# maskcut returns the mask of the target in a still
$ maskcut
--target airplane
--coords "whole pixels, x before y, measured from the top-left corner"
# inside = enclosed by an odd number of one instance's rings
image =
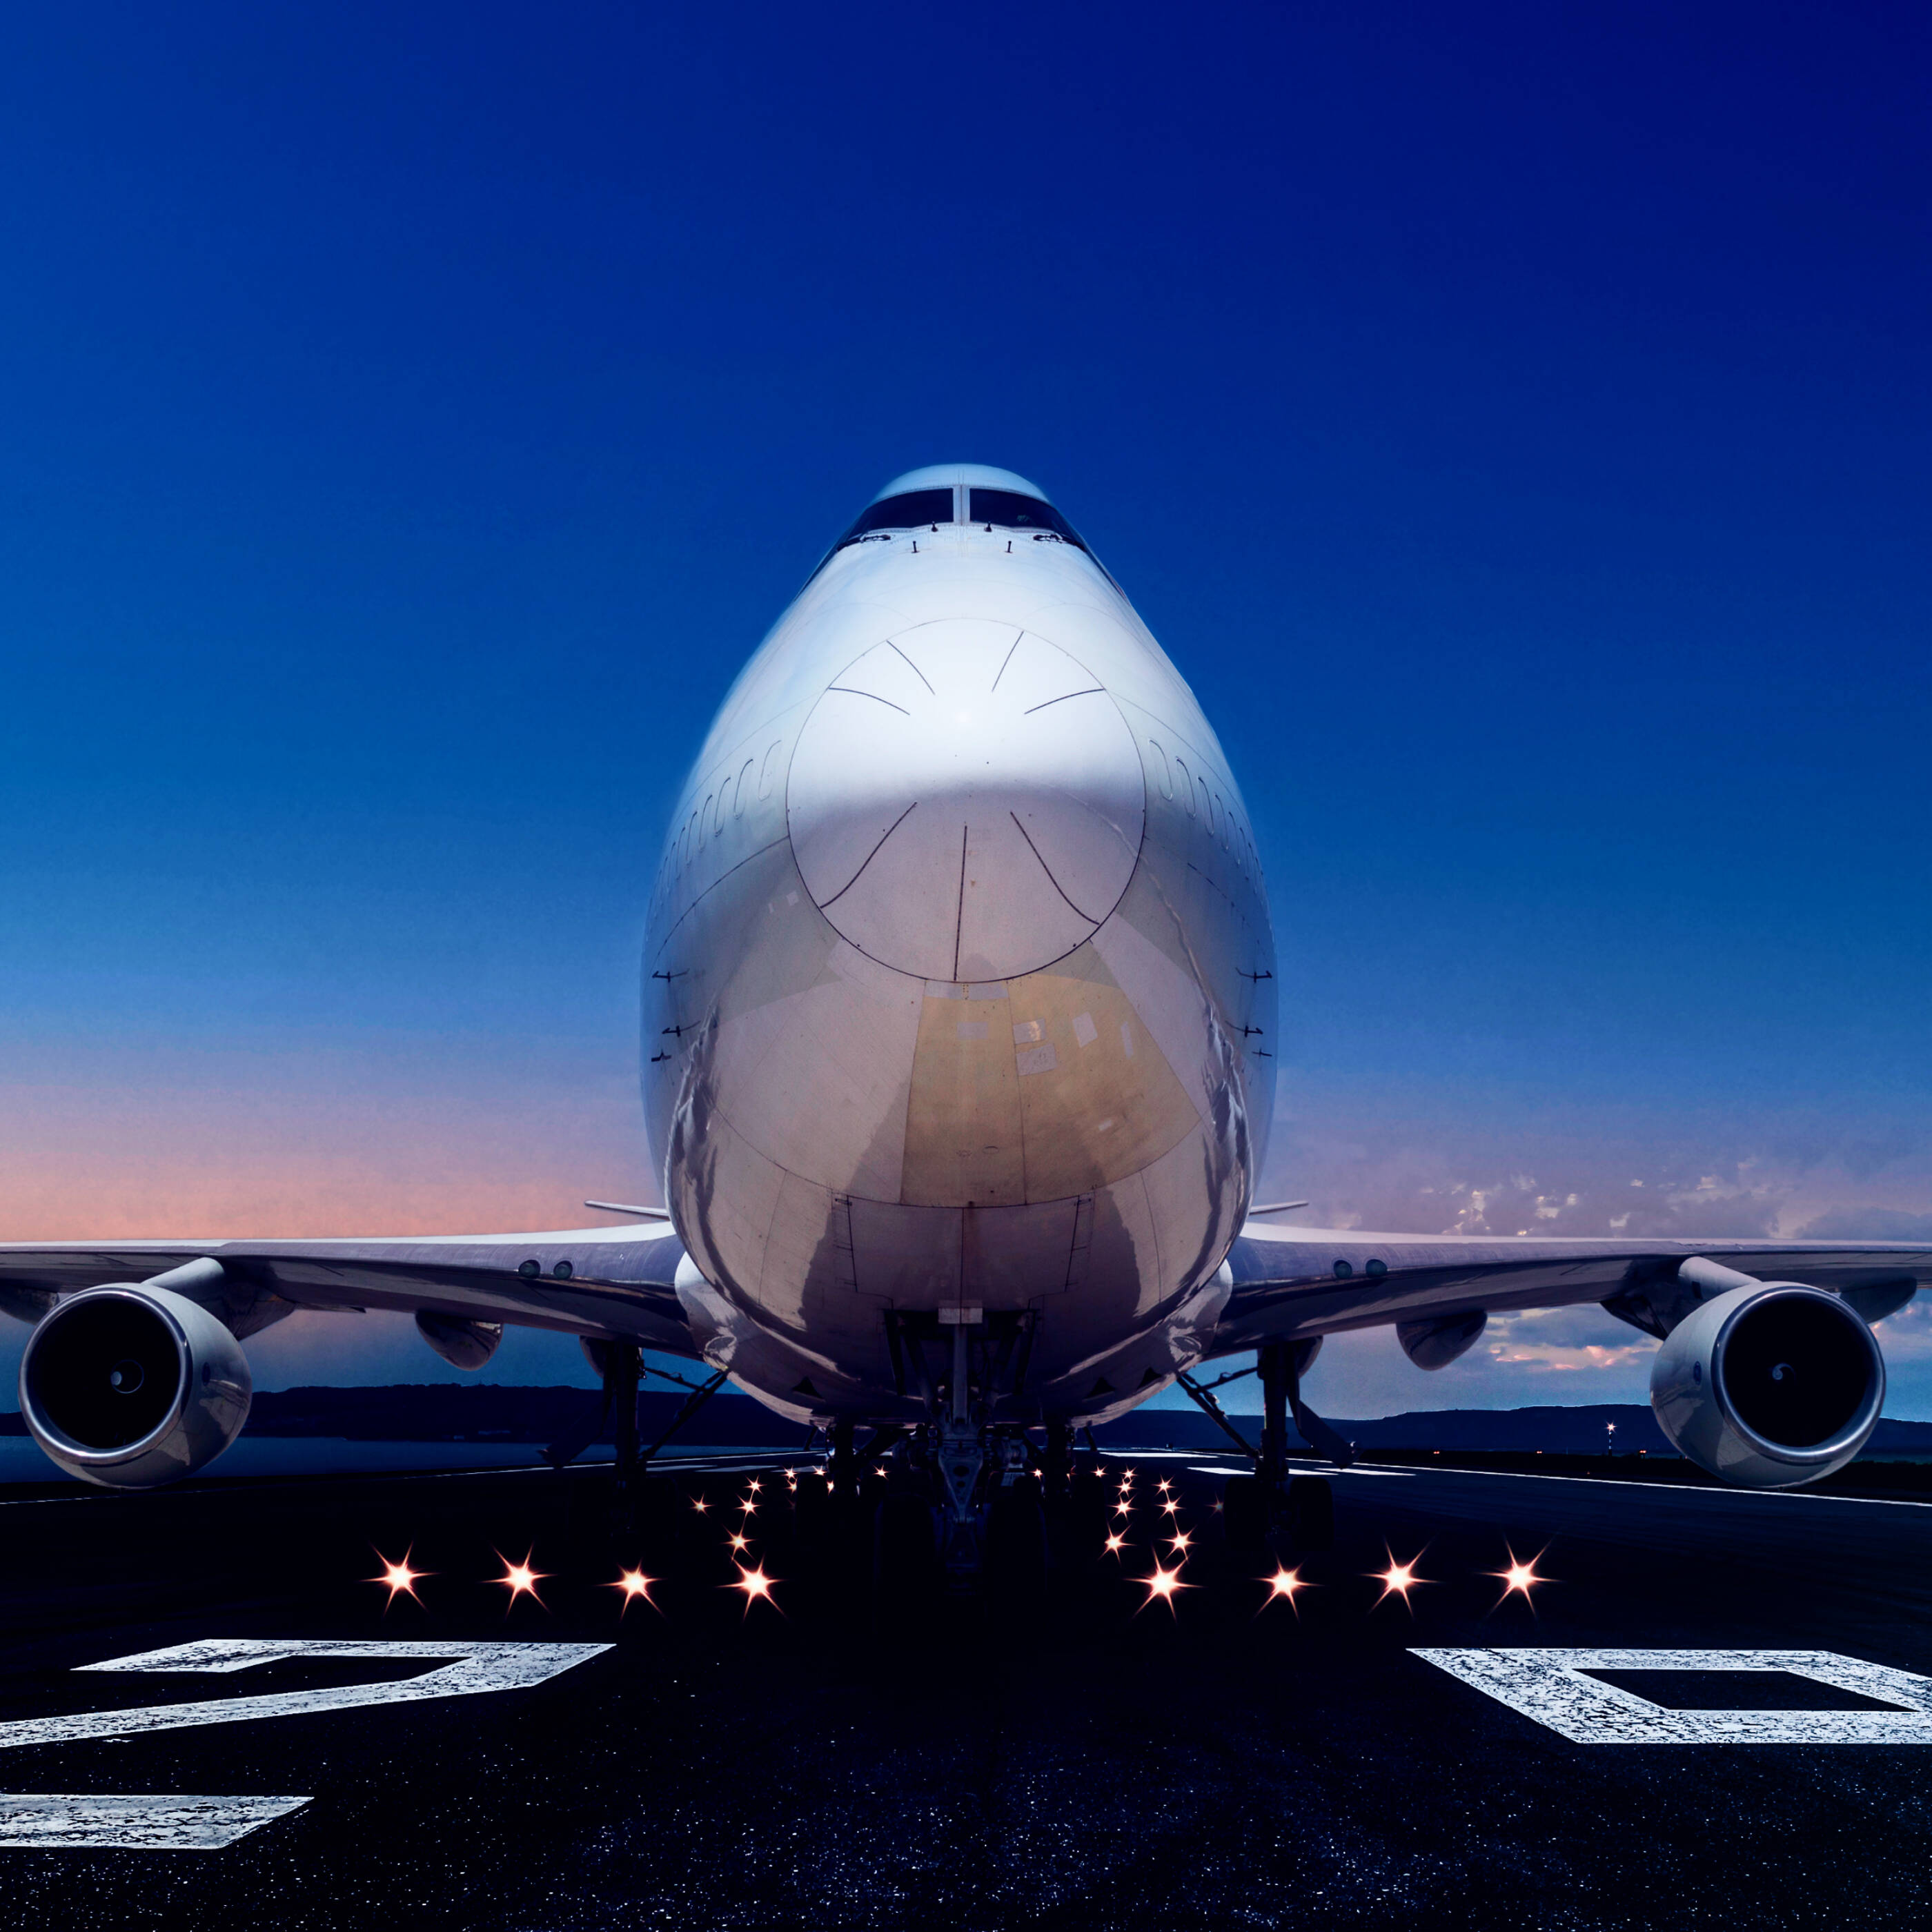
[[[830,1441],[833,1492],[854,1498],[861,1465],[895,1450],[896,1546],[962,1576],[1038,1551],[1041,1490],[1064,1483],[1076,1436],[1173,1387],[1201,1403],[1253,1459],[1225,1496],[1229,1536],[1322,1546],[1333,1518],[1326,1481],[1289,1474],[1288,1424],[1337,1465],[1351,1450],[1303,1400],[1300,1385],[1328,1334],[1389,1324],[1414,1365],[1439,1370],[1474,1344],[1492,1313],[1592,1302],[1658,1340],[1651,1400],[1679,1451],[1732,1484],[1780,1489],[1821,1478],[1856,1456],[1881,1413],[1886,1366],[1872,1329],[1932,1274],[1932,1248],[1870,1242],[1414,1235],[1278,1226],[1290,1203],[1255,1203],[1274,1108],[1280,1038],[1275,945],[1262,860],[1241,792],[1195,695],[1105,566],[1042,490],[1008,470],[958,464],[915,470],[890,482],[826,554],[733,685],[683,787],[652,888],[642,981],[641,1096],[664,1207],[586,1203],[644,1224],[460,1237],[21,1242],[0,1246],[0,1307],[34,1325],[19,1372],[25,1426],[61,1469],[92,1484],[138,1490],[202,1470],[242,1430],[252,1387],[242,1342],[296,1310],[406,1310],[428,1346],[461,1370],[482,1368],[510,1323],[576,1334],[619,1402],[620,1478],[640,1467],[629,1429],[641,1349],[704,1364],[694,1402],[728,1382]],[[1264,1391],[1260,1444],[1249,1445],[1196,1372],[1216,1359],[1252,1353]]]

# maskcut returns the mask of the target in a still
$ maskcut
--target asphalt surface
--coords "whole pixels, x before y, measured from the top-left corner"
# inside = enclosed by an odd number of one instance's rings
[[[1034,1928],[1911,1926],[1932,1924],[1932,1743],[1580,1743],[1414,1653],[1565,1649],[1821,1652],[1932,1677],[1932,1505],[1436,1471],[1361,1469],[1338,1478],[1336,1547],[1295,1560],[1308,1587],[1283,1600],[1220,1539],[1214,1457],[1138,1455],[1124,1548],[1064,1576],[1042,1620],[998,1622],[969,1605],[881,1630],[838,1574],[795,1546],[772,1466],[706,1464],[676,1474],[677,1512],[641,1551],[650,1601],[612,1589],[604,1475],[545,1472],[206,1485],[136,1497],[0,1502],[0,1784],[30,1826],[46,1798],[304,1798],[218,1849],[0,1848],[0,1927],[236,1926]],[[21,1744],[8,1726],[102,1712],[408,1683],[442,1664],[343,1652],[343,1642],[598,1646],[535,1685],[336,1708]],[[1838,1712],[1891,1707],[1787,1671],[1646,1670],[1641,1657],[1608,1678],[1661,1707]],[[90,1672],[77,1667],[216,1638],[335,1648],[220,1671]],[[1192,1544],[1168,1601],[1138,1584],[1169,1552],[1156,1480],[1166,1478]],[[748,1600],[725,1540],[756,1471],[762,1485],[742,1559],[776,1580],[770,1601]],[[364,1580],[410,1552],[420,1601]],[[490,1580],[525,1557],[542,1576],[533,1599]],[[1526,1600],[1495,1574],[1526,1558],[1546,1578]],[[1374,1577],[1393,1561],[1414,1567],[1406,1598]],[[85,1807],[60,1813],[70,1832],[103,1828]]]

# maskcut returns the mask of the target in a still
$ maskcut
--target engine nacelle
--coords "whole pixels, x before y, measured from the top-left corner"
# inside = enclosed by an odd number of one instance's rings
[[[63,1300],[36,1326],[22,1357],[19,1380],[20,1405],[28,1430],[46,1454],[68,1474],[106,1486],[143,1489],[202,1469],[231,1444],[244,1426],[252,1399],[252,1378],[239,1342],[218,1319],[183,1294],[147,1285],[118,1284],[88,1290]]]
[[[1710,1472],[1741,1486],[1771,1489],[1796,1486],[1830,1474],[1856,1457],[1880,1418],[1886,1387],[1883,1358],[1870,1327],[1840,1296],[1802,1283],[1750,1282],[1704,1301],[1670,1331],[1652,1366],[1651,1403],[1664,1433],[1682,1453]]]

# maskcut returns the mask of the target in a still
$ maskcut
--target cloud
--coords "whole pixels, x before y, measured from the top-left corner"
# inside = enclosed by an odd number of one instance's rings
[[[1795,1113],[1740,1125],[1726,1115],[1614,1114],[1597,1119],[1526,1106],[1516,1119],[1470,1115],[1438,1096],[1412,1096],[1403,1104],[1286,1081],[1264,1185],[1270,1192],[1312,1199],[1300,1223],[1406,1233],[1547,1234],[1621,1238],[1763,1236],[1932,1242],[1932,1133],[1908,1122],[1843,1122]],[[1408,1364],[1388,1330],[1330,1338],[1310,1378],[1310,1400],[1336,1414],[1370,1416],[1406,1408],[1646,1400],[1654,1341],[1592,1306],[1493,1318],[1480,1342],[1448,1368],[1426,1374]],[[1921,1297],[1878,1330],[1890,1369],[1888,1414],[1932,1418],[1932,1297]]]

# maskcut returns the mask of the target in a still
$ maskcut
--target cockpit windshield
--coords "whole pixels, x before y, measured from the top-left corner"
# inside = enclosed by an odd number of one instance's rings
[[[868,506],[840,539],[835,549],[843,548],[876,532],[908,530],[942,524],[950,524],[954,521],[954,491],[950,487],[911,491],[887,497]]]
[[[1028,531],[1042,535],[1048,534],[1085,550],[1086,545],[1064,518],[1049,505],[1036,498],[1004,490],[974,488],[970,490],[970,522],[983,525]]]

